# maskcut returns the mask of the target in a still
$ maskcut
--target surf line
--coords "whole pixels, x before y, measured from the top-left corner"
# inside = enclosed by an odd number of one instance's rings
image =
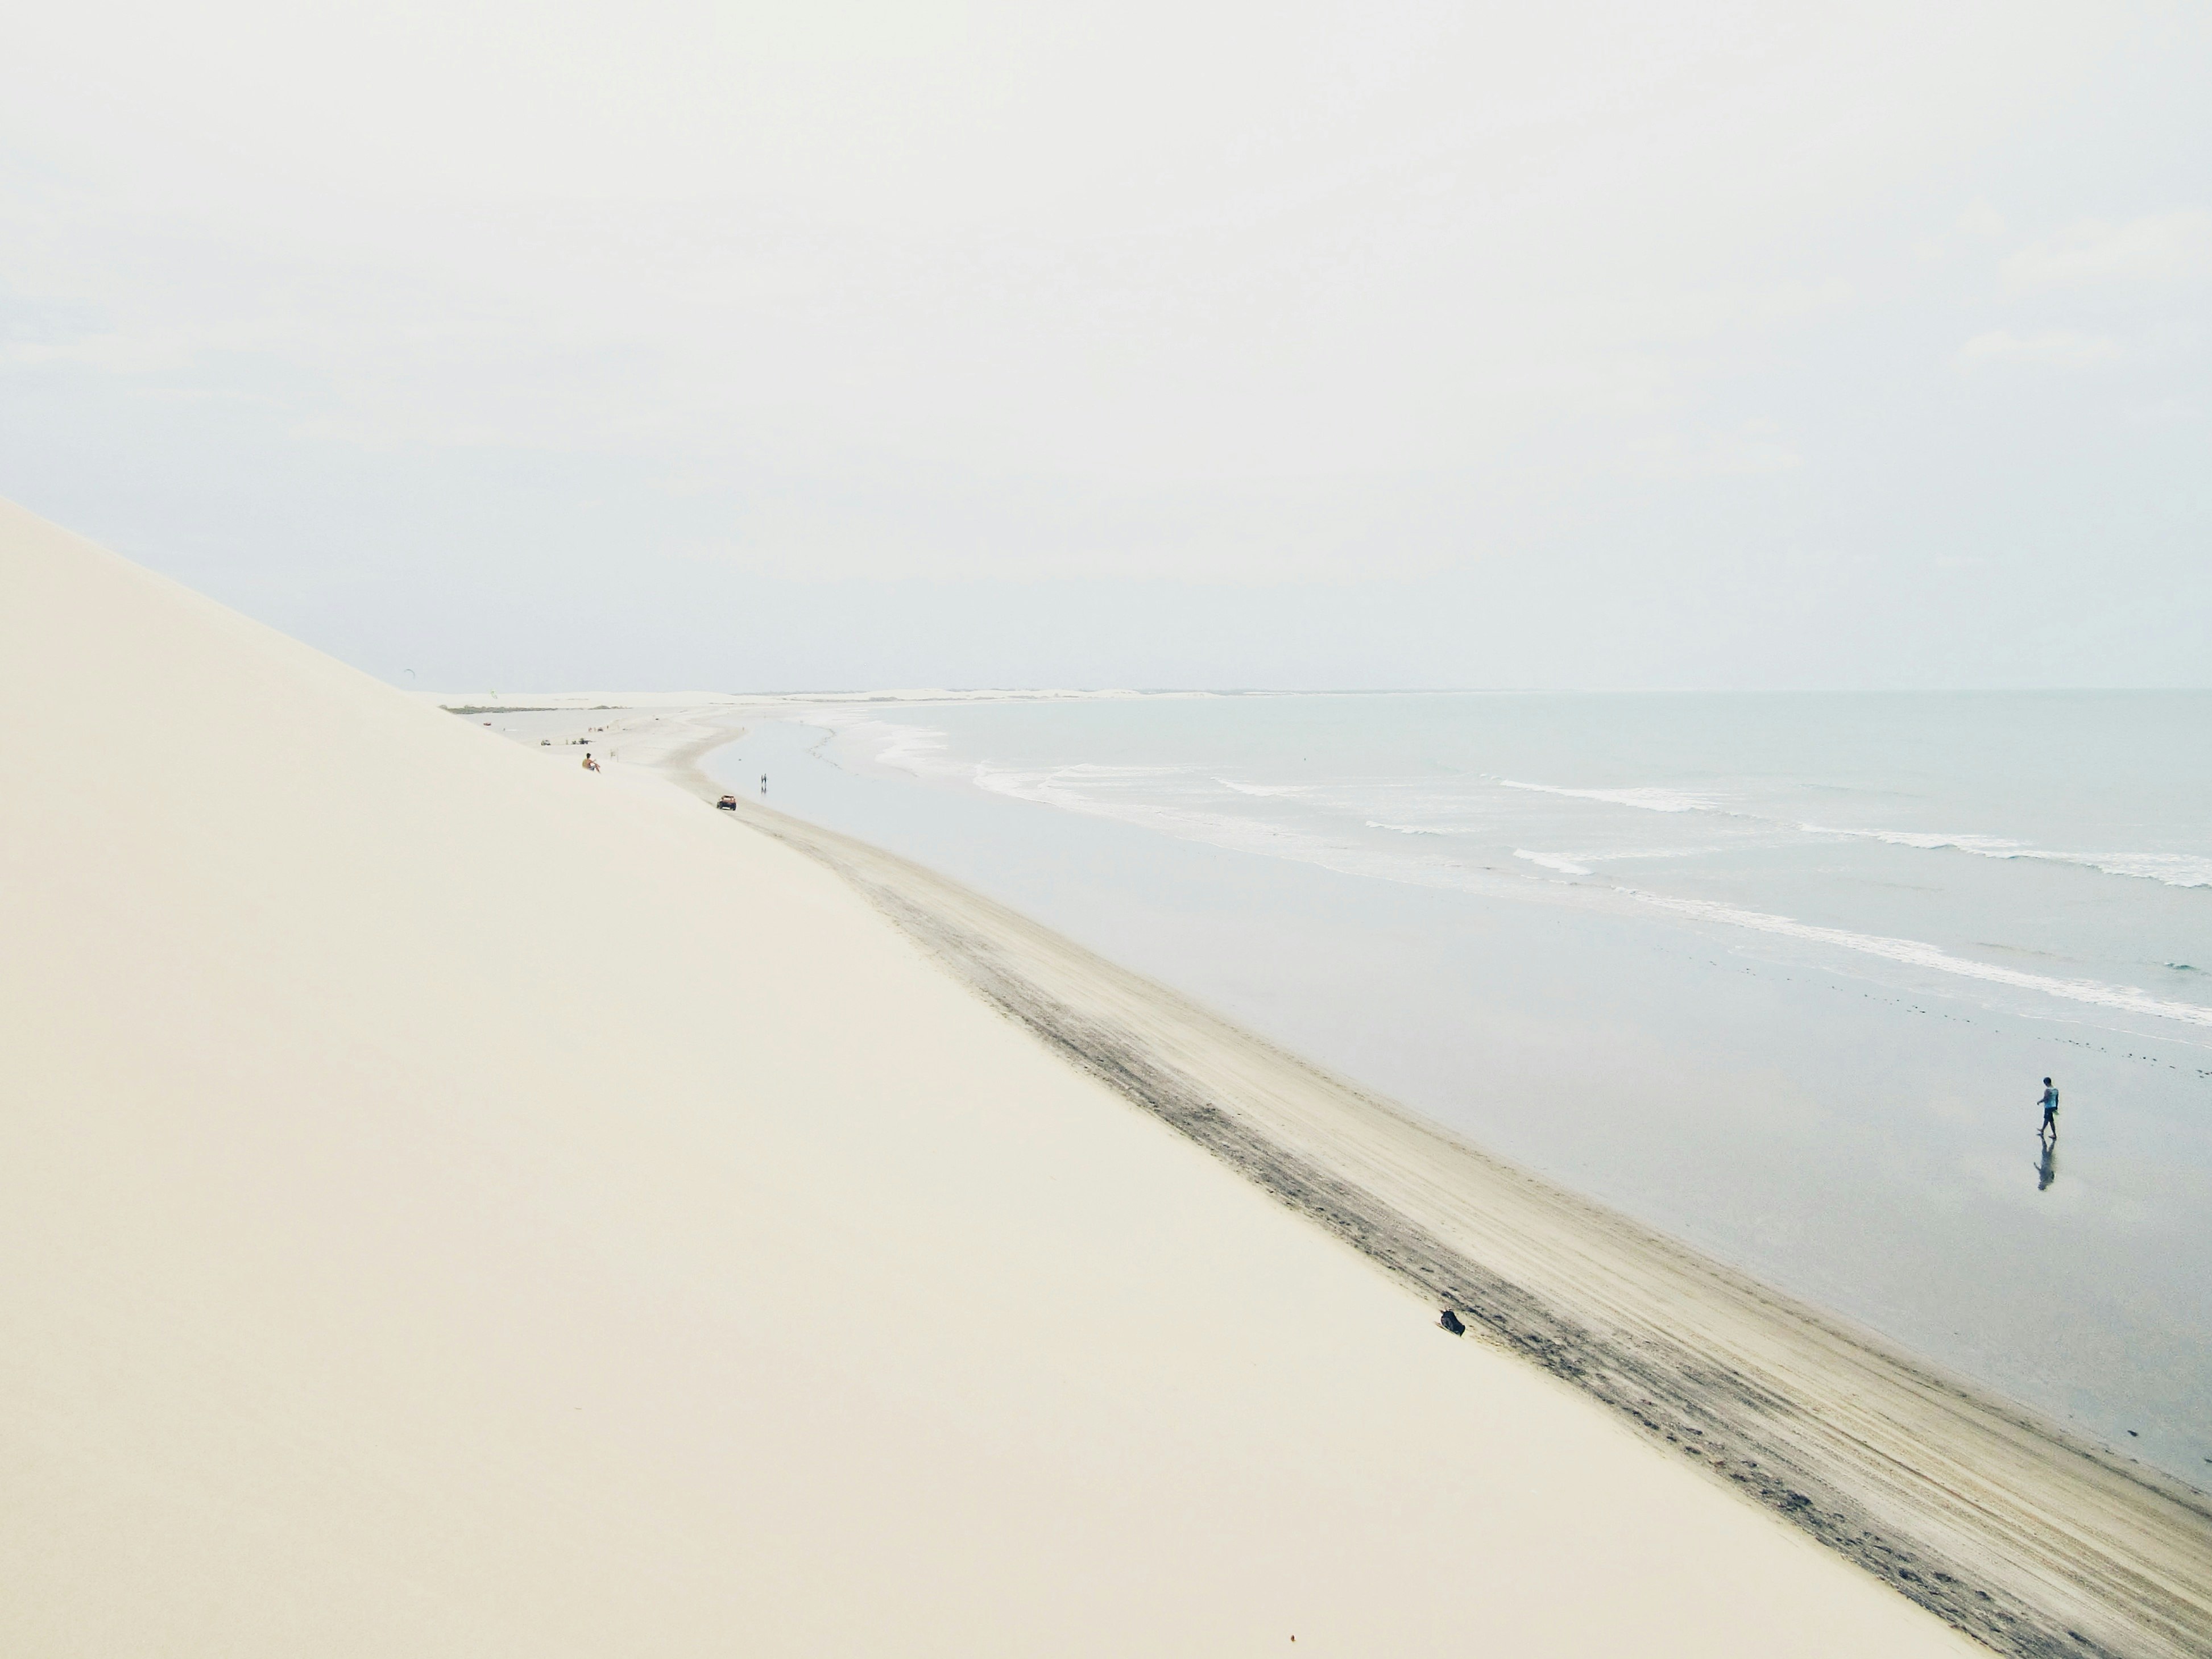
[[[1867,934],[1801,922],[1790,918],[1744,909],[1712,902],[1674,897],[1623,886],[1613,890],[1647,905],[1695,919],[1723,922],[1748,929],[1832,945],[1854,952],[2105,1007],[2212,1027],[2212,1006],[2161,999],[2130,988],[2090,981],[2064,980],[1958,957],[1924,942]]]

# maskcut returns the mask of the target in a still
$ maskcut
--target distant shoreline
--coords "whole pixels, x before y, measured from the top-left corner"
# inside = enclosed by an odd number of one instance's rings
[[[2120,1458],[1599,1206],[1510,1166],[943,877],[860,842],[738,797],[735,817],[830,865],[950,972],[1055,1051],[1469,1325],[1601,1402],[1650,1439],[1670,1446],[1969,1635],[2006,1654],[2190,1655],[2212,1650],[2212,1500],[2179,1481]],[[708,801],[724,793],[699,763],[742,734],[696,726],[647,764]]]

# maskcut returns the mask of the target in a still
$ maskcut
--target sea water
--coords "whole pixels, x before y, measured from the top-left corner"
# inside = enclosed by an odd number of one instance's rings
[[[1133,696],[934,703],[854,699],[780,712],[709,764],[782,807],[928,863],[1470,1138],[2199,1486],[2212,1486],[2212,693],[2038,693],[1758,696],[1435,694]],[[2063,1095],[2056,1148],[2038,1137],[2044,1077]]]

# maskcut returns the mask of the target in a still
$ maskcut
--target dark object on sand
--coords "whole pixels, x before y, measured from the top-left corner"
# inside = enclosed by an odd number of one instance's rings
[[[1443,1310],[1438,1323],[1440,1327],[1455,1336],[1464,1334],[1466,1327],[1454,1310],[1447,1308]]]
[[[735,811],[738,804],[735,795],[726,793],[720,798],[717,805],[720,810]]]

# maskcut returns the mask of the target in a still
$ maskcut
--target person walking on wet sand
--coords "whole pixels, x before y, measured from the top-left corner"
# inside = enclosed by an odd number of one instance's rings
[[[2044,1089],[2040,1102],[2043,1110],[2042,1123],[2039,1132],[2039,1138],[2047,1135],[2053,1144],[2057,1137],[2057,1118],[2059,1107],[2059,1092],[2054,1085],[2052,1079],[2046,1077],[2044,1080]]]

